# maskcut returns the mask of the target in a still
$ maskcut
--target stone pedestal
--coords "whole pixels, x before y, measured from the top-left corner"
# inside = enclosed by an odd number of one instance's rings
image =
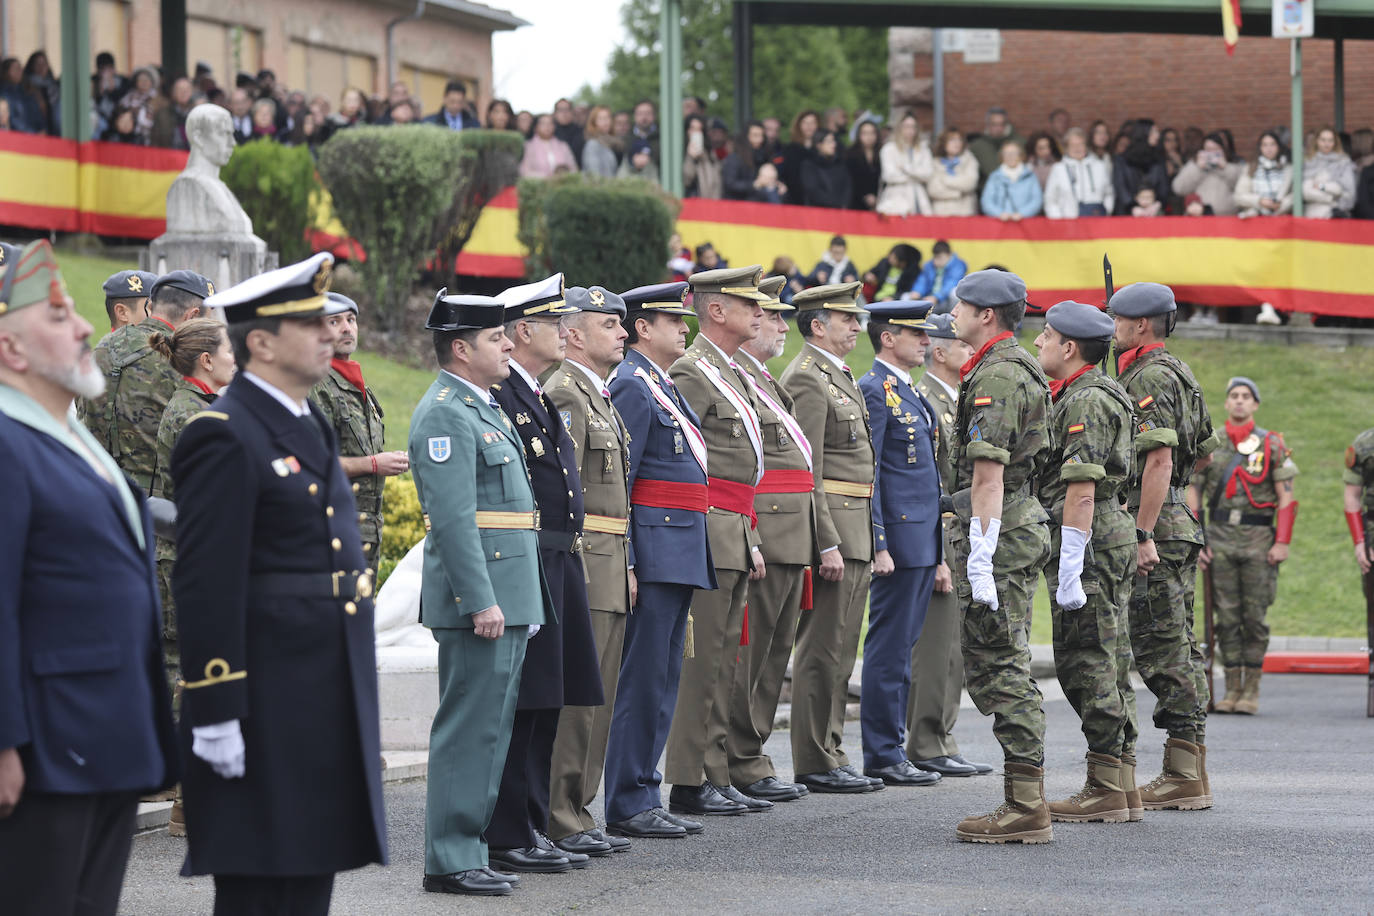
[[[223,237],[205,234],[181,233],[167,233],[154,240],[140,258],[140,268],[159,274],[178,269],[190,269],[210,279],[216,290],[225,290],[238,283],[278,266],[277,253],[268,251],[265,241],[254,236]]]

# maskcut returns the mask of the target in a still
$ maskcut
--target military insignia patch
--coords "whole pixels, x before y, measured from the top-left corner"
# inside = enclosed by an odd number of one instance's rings
[[[1152,395],[1148,395],[1138,401],[1137,406],[1142,409],[1148,408],[1154,403],[1154,399]]]
[[[982,441],[982,435],[979,427],[975,425],[969,430],[969,437],[970,441]]]
[[[290,470],[286,465],[284,459],[279,458],[271,461],[271,467],[276,475],[283,478],[289,476]]]
[[[522,425],[532,422],[530,415],[525,412],[517,412],[515,419],[517,424]]]
[[[286,465],[292,473],[299,473],[301,469],[300,463],[294,455],[288,455],[283,459]]]
[[[142,278],[136,275],[133,275],[127,278],[128,287],[131,292],[143,292],[143,283]]]
[[[972,404],[975,407],[979,407],[990,406],[992,402],[992,398],[989,396],[981,396],[973,399]]]
[[[1070,425],[1067,429],[1067,434],[1075,434],[1083,432],[1086,426],[1084,422]]]
[[[1345,452],[1345,466],[1349,469],[1354,469],[1357,461],[1357,454],[1353,445],[1347,448]]]
[[[208,295],[214,295],[215,291],[213,283],[207,280],[206,286],[208,291]]]
[[[542,457],[545,453],[545,449],[542,440],[535,438],[531,440],[531,449],[536,457]]]
[[[571,411],[560,411],[560,416],[563,424],[566,430],[571,430]]]
[[[589,300],[593,306],[601,306],[605,304],[605,295],[600,289],[593,289],[589,291]]]
[[[428,454],[433,461],[440,463],[447,461],[451,456],[451,441],[449,436],[432,437],[427,440],[428,444]]]
[[[1138,431],[1143,433],[1149,430],[1158,428],[1156,423],[1152,420],[1148,420],[1138,424]]]

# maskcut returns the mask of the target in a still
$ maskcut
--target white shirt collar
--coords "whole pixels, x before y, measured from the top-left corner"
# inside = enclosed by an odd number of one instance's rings
[[[838,356],[814,344],[808,344],[816,352],[824,357],[838,368],[842,370],[848,368],[842,359]]]
[[[666,379],[670,378],[669,373],[661,367],[642,351],[636,350],[640,357],[644,359],[649,365],[654,370],[662,377]]]
[[[957,403],[958,397],[957,390],[951,386],[932,371],[927,370],[923,377],[928,379],[942,387],[949,396],[951,400]]]
[[[575,367],[587,376],[592,382],[595,389],[603,395],[607,393],[607,388],[605,380],[598,377],[593,370],[577,361],[572,359],[564,359],[564,365]]]
[[[526,370],[513,357],[509,361],[510,368],[522,378],[537,395],[543,392],[537,379]]]
[[[911,377],[908,371],[903,370],[880,358],[875,357],[875,363],[881,364],[885,368],[908,386],[914,388]]]
[[[297,402],[284,392],[248,370],[243,370],[239,373],[247,380],[260,388],[296,417],[304,417],[310,414],[308,403],[304,401]]]
[[[493,396],[489,389],[484,389],[464,378],[446,370],[441,370],[441,372],[458,382],[466,386],[479,396],[482,403],[491,404]]]

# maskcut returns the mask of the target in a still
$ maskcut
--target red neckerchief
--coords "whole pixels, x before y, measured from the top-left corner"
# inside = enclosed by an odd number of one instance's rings
[[[1228,419],[1225,423],[1225,430],[1233,446],[1237,446],[1254,430],[1254,424],[1253,418],[1242,425],[1235,425]]]
[[[166,326],[170,330],[175,332],[176,328],[169,322],[158,316],[150,314],[148,317],[161,323]]]
[[[1250,485],[1262,482],[1270,470],[1271,451],[1269,437],[1266,435],[1261,445],[1259,471],[1253,474],[1247,470],[1247,462],[1243,461],[1239,464],[1226,482],[1225,496],[1229,499],[1236,495],[1237,481],[1244,487],[1247,498],[1254,507],[1260,509],[1273,507],[1273,502],[1261,503],[1256,501],[1251,492]],[[1233,424],[1228,418],[1225,424],[1226,433],[1233,447],[1238,447],[1241,442],[1252,434],[1255,426],[1253,419],[1242,425]]]
[[[1053,402],[1057,402],[1066,389],[1077,379],[1095,367],[1093,363],[1084,366],[1067,378],[1060,380],[1049,379],[1049,385]]]
[[[1126,371],[1132,363],[1145,354],[1153,350],[1163,348],[1165,343],[1158,342],[1152,344],[1136,347],[1122,353],[1118,359],[1118,376]]]
[[[214,397],[216,392],[212,389],[204,382],[196,378],[188,376],[183,376],[183,380],[197,388],[209,396]]]
[[[332,368],[339,372],[342,377],[365,395],[365,388],[361,366],[358,362],[338,357],[334,357],[331,361]]]
[[[960,376],[961,380],[978,365],[981,360],[990,350],[994,345],[1013,336],[1010,331],[1004,331],[987,342],[976,352],[974,356],[961,367],[960,372]]]

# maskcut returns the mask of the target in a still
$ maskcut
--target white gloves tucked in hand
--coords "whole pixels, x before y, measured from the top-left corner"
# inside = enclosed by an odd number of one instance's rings
[[[969,534],[970,550],[967,568],[968,576],[972,591],[972,597],[975,602],[984,604],[994,610],[1000,609],[993,574],[993,559],[1000,531],[1000,519],[989,519],[987,532],[983,531],[981,521],[977,516],[970,520]]]
[[[245,771],[245,747],[239,720],[235,719],[220,723],[192,728],[193,740],[192,753],[209,764],[216,774],[225,779],[241,778]]]
[[[538,624],[531,624],[528,629],[527,640],[532,638],[537,635],[540,630],[542,625]]]
[[[1076,610],[1086,605],[1086,596],[1081,581],[1087,543],[1090,533],[1073,527],[1065,526],[1060,530],[1062,539],[1059,560],[1058,586],[1056,592],[1056,601],[1064,610]]]

